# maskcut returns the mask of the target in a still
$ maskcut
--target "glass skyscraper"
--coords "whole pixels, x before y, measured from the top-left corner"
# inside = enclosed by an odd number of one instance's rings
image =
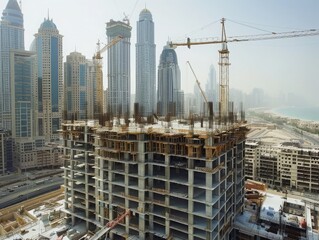
[[[76,52],[72,52],[66,57],[66,61],[64,66],[65,75],[64,73],[65,81],[64,85],[65,87],[65,108],[67,116],[67,119],[72,120],[72,115],[77,119],[87,119],[87,83],[88,85],[87,78],[88,74],[87,73],[88,67],[86,59],[81,53]]]
[[[58,128],[59,130],[62,118],[63,106],[63,72],[62,37],[53,21],[49,19],[45,19],[39,29],[37,34],[35,34],[35,39],[30,48],[37,53],[38,59],[38,87],[37,91],[38,95],[38,104],[39,120],[38,118],[39,135],[45,137],[46,141],[54,141],[59,139]]]
[[[130,73],[130,48],[131,26],[127,23],[119,21],[115,21],[111,20],[111,21],[107,23],[106,32],[108,39],[108,43],[113,42],[111,41],[120,36],[122,37],[121,41],[120,41],[109,48],[107,54],[108,58],[107,65],[108,73],[107,77],[108,81],[108,97],[107,101],[108,107],[108,112],[113,116],[129,116],[130,112],[130,101],[131,89],[130,80],[131,82]]]
[[[183,116],[183,111],[184,95],[181,89],[181,83],[180,70],[178,65],[177,56],[175,50],[165,45],[160,57],[160,62],[158,68],[158,82],[157,105],[157,111],[160,116],[165,116],[167,115],[180,117]]]
[[[139,104],[139,112],[141,116],[149,116],[156,112],[155,110],[156,104],[156,65],[155,61],[156,57],[156,46],[154,43],[154,23],[152,19],[152,13],[147,9],[143,9],[139,16],[139,20],[137,23],[137,32],[136,55],[136,97],[135,102]]]
[[[24,34],[23,19],[23,15],[19,6],[16,0],[9,0],[7,5],[2,14],[0,25],[0,127],[11,130],[12,129],[11,112],[11,84],[10,73],[11,69],[10,62],[10,50],[24,50]]]
[[[15,138],[34,138],[36,135],[36,119],[36,111],[35,111],[37,104],[37,97],[34,93],[36,89],[36,78],[37,74],[36,63],[36,56],[34,52],[23,51],[11,51],[11,80],[12,78],[11,85],[12,119],[12,136]]]

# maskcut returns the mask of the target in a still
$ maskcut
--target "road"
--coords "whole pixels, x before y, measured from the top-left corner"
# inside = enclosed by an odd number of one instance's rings
[[[35,180],[30,180],[9,185],[0,189],[0,209],[26,200],[33,197],[58,189],[62,185],[64,181],[62,177],[58,176],[51,177],[47,177]]]
[[[319,137],[315,135],[299,129],[290,125],[285,124],[284,126],[283,124],[283,128],[288,131],[293,132],[301,138],[301,139],[306,140],[314,144],[315,145],[319,146]],[[302,131],[302,135],[301,133]]]

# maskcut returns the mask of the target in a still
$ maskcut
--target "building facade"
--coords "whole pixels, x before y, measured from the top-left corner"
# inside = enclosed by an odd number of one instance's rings
[[[0,175],[5,175],[8,171],[11,172],[13,171],[13,142],[11,134],[11,132],[7,130],[0,129]]]
[[[19,6],[16,0],[9,0],[5,9],[2,14],[0,25],[0,127],[11,130],[12,126],[11,112],[12,108],[11,103],[11,82],[10,75],[11,70],[10,61],[10,50],[24,50],[24,36],[23,15]]]
[[[177,56],[175,50],[165,45],[160,57],[160,62],[158,68],[158,77],[157,100],[157,112],[160,116],[164,116],[168,115],[173,116],[182,116],[184,111],[183,106],[184,102],[183,95],[181,88],[181,81],[180,70],[178,65]]]
[[[189,126],[184,126],[183,130],[177,121],[172,123],[172,128],[181,130],[168,132],[163,126],[146,125],[141,128],[135,126],[124,127],[109,125],[105,127],[99,126],[95,123],[79,122],[71,122],[62,124],[65,180],[65,208],[70,217],[69,222],[72,226],[83,222],[89,231],[100,227],[104,229],[115,219],[124,219],[107,232],[111,239],[120,239],[124,236],[139,239],[231,239],[233,227],[233,218],[243,211],[244,201],[244,147],[246,128],[237,127],[227,132],[212,134],[196,125],[194,130],[189,130]]]
[[[31,47],[31,50],[37,52],[38,62],[38,87],[37,91],[38,97],[38,121],[39,135],[44,137],[47,142],[58,140],[59,137],[58,132],[61,123],[64,104],[63,103],[63,64],[62,41],[62,37],[53,21],[49,19],[45,19],[41,25],[37,33]]]
[[[66,116],[68,120],[71,120],[72,118],[80,120],[83,119],[87,119],[87,106],[88,100],[87,102],[88,94],[88,66],[86,58],[80,53],[76,52],[72,52],[66,57],[66,61],[64,65],[64,91],[65,95],[64,99],[65,109],[67,116]]]
[[[139,20],[137,23],[137,32],[136,55],[136,95],[135,102],[139,104],[139,114],[142,116],[149,116],[156,112],[156,65],[155,61],[156,57],[156,46],[154,42],[154,24],[151,12],[146,8],[141,11],[139,16]]]
[[[273,187],[288,188],[286,189],[293,190],[317,193],[319,192],[319,149],[314,148],[304,147],[295,142],[286,142],[274,145],[268,144],[264,144],[262,141],[250,140],[246,142],[245,159],[245,178],[264,182]]]
[[[108,113],[113,116],[129,116],[130,112],[131,81],[130,70],[130,47],[131,27],[128,22],[115,21],[111,20],[111,21],[107,23],[106,34],[108,39],[108,43],[110,43],[116,38],[120,36],[122,37],[121,41],[120,41],[109,48],[107,54],[108,62],[107,60],[108,77],[107,75],[108,83],[108,98],[107,102],[108,106]]]
[[[37,60],[35,52],[21,51],[11,51],[10,63],[11,67],[11,73],[10,77],[11,81],[11,95],[12,129],[12,137],[16,139],[26,138],[31,139],[37,136],[37,99],[37,95],[35,94],[37,87]]]

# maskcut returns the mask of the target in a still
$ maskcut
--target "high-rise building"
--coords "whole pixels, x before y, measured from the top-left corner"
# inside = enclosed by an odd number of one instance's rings
[[[131,93],[130,76],[130,47],[131,27],[127,21],[127,23],[119,21],[109,20],[111,21],[107,23],[106,32],[109,43],[119,36],[123,37],[120,41],[109,48],[107,54],[108,58],[107,65],[108,73],[107,77],[108,81],[108,112],[113,116],[128,116],[130,113],[130,97]]]
[[[11,89],[10,68],[11,70],[10,61],[10,50],[24,50],[24,34],[23,19],[23,15],[19,6],[16,0],[9,0],[7,5],[2,14],[0,25],[0,87],[0,126],[6,129],[11,130],[12,126],[11,111],[12,110],[11,103]]]
[[[11,73],[10,77],[11,81],[11,90],[12,116],[12,137],[17,139],[26,138],[31,139],[37,136],[37,103],[38,103],[36,94],[35,94],[37,86],[37,68],[36,55],[34,52],[30,52],[22,50],[21,51],[15,50],[16,51],[11,51],[10,58]]]
[[[35,39],[31,47],[31,49],[37,53],[38,59],[38,107],[39,117],[38,121],[39,135],[44,136],[47,141],[56,141],[59,137],[57,130],[60,128],[62,118],[63,106],[63,66],[62,43],[62,37],[53,21],[49,19],[45,19],[39,29],[37,34],[35,34]]]
[[[65,106],[65,110],[67,115],[67,119],[71,120],[72,118],[79,119],[87,119],[87,102],[88,72],[87,74],[88,67],[86,58],[80,53],[76,52],[72,52],[66,57],[66,61],[64,65],[64,79],[65,79],[64,83],[65,103],[64,101]]]
[[[72,226],[79,224],[86,226],[87,230],[93,230],[99,227],[111,239],[173,239],[234,239],[233,230],[234,218],[242,213],[244,208],[244,157],[246,128],[238,125],[221,132],[209,131],[198,123],[191,129],[189,125],[181,124],[176,121],[171,122],[171,129],[158,125],[151,124],[136,128],[134,123],[128,129],[115,126],[102,127],[93,122],[70,122],[62,124],[64,160],[65,196],[65,209],[68,214],[68,223]]]
[[[216,71],[213,64],[210,67],[209,74],[205,89],[207,100],[210,102],[217,103],[218,99],[218,93],[219,89],[218,87],[216,75]]]
[[[156,46],[154,42],[154,24],[151,12],[146,8],[141,11],[139,16],[139,20],[137,23],[137,32],[136,55],[136,97],[135,102],[139,104],[139,114],[142,116],[147,116],[151,115],[155,113],[156,101],[156,67],[155,63],[156,55]]]
[[[22,169],[20,170],[47,167],[60,167],[60,160],[58,156],[60,151],[55,144],[45,145],[44,136],[39,137],[37,130],[38,125],[37,98],[37,62],[36,53],[22,50],[10,51],[10,59],[11,73],[10,77],[11,81],[12,122],[12,132],[13,152],[12,156],[13,161],[7,160],[7,169],[10,171],[10,165],[14,165],[11,168]],[[7,150],[10,150],[10,142],[7,142]]]
[[[159,115],[164,116],[169,114],[171,116],[179,116],[183,115],[183,104],[178,101],[184,101],[183,97],[183,93],[181,89],[181,81],[180,70],[178,65],[177,56],[175,50],[166,46],[165,46],[161,54],[160,58],[160,62],[158,68],[158,72],[157,107],[157,111]]]

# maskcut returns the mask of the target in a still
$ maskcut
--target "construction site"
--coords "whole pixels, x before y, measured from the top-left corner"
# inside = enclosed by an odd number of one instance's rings
[[[230,237],[234,217],[243,211],[244,201],[244,182],[243,155],[245,136],[247,129],[240,125],[234,125],[224,126],[224,130],[210,129],[206,126],[202,127],[198,124],[182,124],[177,121],[167,122],[158,122],[154,124],[137,124],[133,123],[128,126],[120,122],[107,122],[103,127],[94,122],[76,122],[63,124],[62,129],[63,141],[65,181],[65,209],[70,217],[69,222],[72,226],[85,221],[86,229],[93,231],[100,227],[112,239],[221,239]]]
[[[0,239],[3,240],[26,239],[57,239],[57,230],[65,225],[65,213],[61,210],[63,206],[62,202],[63,200],[64,192],[63,187],[59,189],[25,201],[22,203],[16,204],[6,208],[2,208],[0,211]]]
[[[169,115],[163,116],[154,115],[143,118],[139,113],[138,102],[135,106],[133,118],[111,114],[99,116],[99,120],[78,121],[75,117],[64,121],[61,128],[65,183],[65,211],[67,215],[67,223],[72,227],[83,226],[72,232],[76,238],[94,239],[197,239],[247,239],[241,229],[245,232],[246,226],[233,223],[245,213],[245,194],[250,194],[250,202],[256,204],[259,214],[255,219],[261,219],[261,197],[253,191],[245,193],[244,162],[244,152],[247,129],[243,109],[235,110],[229,99],[229,59],[228,42],[253,41],[319,35],[318,31],[314,30],[234,37],[226,38],[225,19],[221,20],[222,31],[221,38],[204,41],[191,41],[170,43],[170,47],[187,46],[207,44],[222,44],[219,53],[219,103],[214,103],[218,109],[213,109],[213,103],[208,101],[192,66],[188,63],[194,75],[206,109],[202,116],[190,116],[186,119],[176,119]],[[119,37],[106,48],[110,47],[120,41]],[[261,235],[253,234],[253,238]],[[301,239],[306,235],[300,234]]]
[[[234,226],[236,234],[236,239],[242,240],[263,239],[294,240],[292,239],[318,239],[319,235],[318,221],[319,217],[318,210],[319,210],[317,202],[310,199],[304,198],[300,199],[287,193],[280,193],[267,189],[266,185],[260,182],[249,180],[245,182],[245,211],[236,217],[234,222]]]

